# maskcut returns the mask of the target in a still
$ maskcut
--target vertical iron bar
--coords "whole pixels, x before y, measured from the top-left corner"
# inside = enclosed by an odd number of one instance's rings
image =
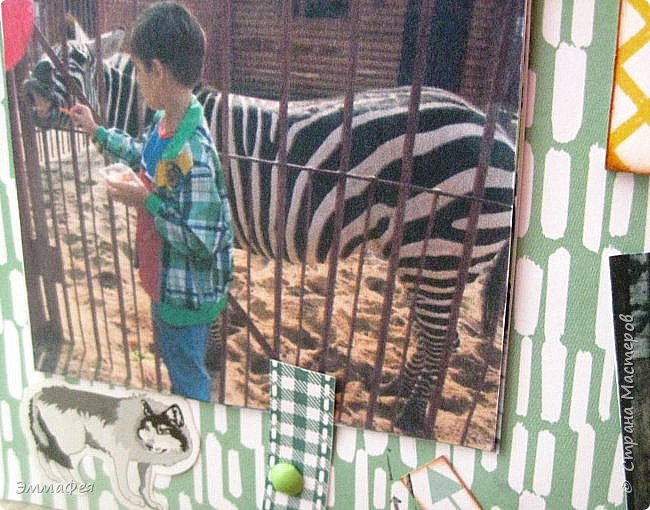
[[[21,134],[22,152],[24,159],[24,166],[16,170],[25,170],[25,181],[17,180],[23,192],[28,189],[28,201],[24,205],[32,209],[24,212],[23,220],[29,225],[29,217],[33,219],[33,231],[28,239],[29,241],[26,252],[32,256],[25,259],[26,266],[33,262],[31,273],[26,269],[31,284],[35,285],[31,291],[40,295],[30,298],[30,304],[35,306],[34,317],[29,317],[37,319],[36,325],[41,327],[40,331],[35,327],[35,341],[41,341],[47,344],[48,350],[55,347],[57,357],[63,337],[59,303],[56,284],[62,273],[61,266],[51,259],[48,228],[43,197],[42,177],[36,148],[38,144],[34,127],[29,116],[16,116],[15,120],[22,125],[15,134]],[[19,111],[29,111],[29,108],[18,94],[14,81],[12,81],[12,98]],[[26,64],[24,60],[15,67],[14,76],[23,79],[27,76]],[[42,302],[40,286],[42,282],[45,303]]]
[[[143,96],[141,91],[138,86],[136,96],[138,105],[136,122],[137,128],[137,132],[141,134],[146,119],[146,115],[147,107]],[[131,19],[135,20],[137,18],[139,11],[138,3],[137,0],[133,0],[130,10],[131,12]],[[135,72],[134,72],[133,76],[137,83],[137,78]],[[160,386],[160,378],[158,378],[158,383]]]
[[[82,186],[78,158],[76,143],[71,140],[72,160],[76,198],[77,215],[79,223],[79,234],[81,239],[83,256],[83,263],[85,274],[86,284],[88,291],[93,334],[94,336],[97,356],[95,370],[95,379],[99,374],[103,358],[102,349],[98,324],[97,319],[97,309],[95,299],[90,256],[88,245],[88,234],[86,226],[82,195]],[[74,135],[71,131],[70,136],[72,138]]]
[[[481,366],[478,374],[476,380],[481,382],[476,385],[472,392],[472,402],[467,417],[466,417],[462,432],[459,440],[459,444],[464,445],[466,444],[468,434],[478,403],[479,396],[482,390],[485,379],[489,370],[489,364],[487,359],[481,360]],[[490,346],[494,343],[494,339],[491,340]]]
[[[95,22],[97,27],[95,39],[95,46],[96,50],[95,57],[95,78],[98,90],[98,102],[99,100],[98,110],[99,116],[104,124],[106,121],[106,106],[107,102],[106,91],[106,85],[104,80],[103,63],[103,53],[102,40],[101,36],[103,32],[104,23],[103,16],[102,16],[99,8],[96,13],[96,18]]]
[[[63,143],[61,131],[54,131],[56,144],[56,159],[58,163],[59,182],[63,214],[65,221],[65,234],[68,239],[67,246],[67,252],[70,270],[73,275],[74,263],[74,258],[71,245],[70,216],[68,211],[62,161]],[[72,276],[71,281],[73,289],[74,301],[82,347],[82,355],[79,363],[83,364],[87,352],[86,337],[81,320],[81,309],[79,295],[79,290],[76,279]],[[68,373],[75,347],[74,338],[74,323],[72,320],[69,324],[69,332],[71,343],[67,353],[63,368],[64,373]],[[66,282],[64,277],[63,286],[66,287]]]
[[[141,314],[139,310],[138,289],[136,278],[134,263],[135,257],[133,236],[132,238],[131,216],[127,210],[125,213],[127,244],[128,248],[128,270],[134,315],[134,326],[137,337],[137,344],[142,353],[142,334],[140,321]],[[160,361],[154,342],[153,331],[149,339],[155,357],[156,381],[158,391],[162,391],[161,382]],[[108,202],[109,210],[109,216],[111,225],[115,225],[115,220],[114,203],[110,197]],[[115,244],[112,246],[114,261],[119,257],[119,252]],[[122,336],[126,335],[126,322],[121,320]],[[116,278],[121,282],[121,273],[116,273]],[[152,325],[151,319],[148,324]]]
[[[229,104],[229,97],[231,82],[232,52],[231,48],[232,44],[231,36],[232,16],[231,0],[222,0],[223,12],[219,19],[220,26],[219,35],[219,46],[221,51],[220,66],[220,90],[221,94],[218,107],[221,113],[220,134],[221,139],[220,142],[221,161],[226,187],[230,188],[230,164],[229,123],[230,119]]]
[[[246,333],[246,344],[245,363],[246,385],[244,406],[248,407],[250,377],[251,359],[251,343],[252,337],[250,328],[247,324]],[[246,249],[246,307],[247,305],[246,312],[250,317],[251,305],[251,285],[252,281],[251,266],[251,251]],[[224,371],[225,369],[225,360],[224,362]]]
[[[70,298],[65,280],[65,276],[63,264],[63,247],[61,241],[61,236],[59,230],[59,216],[57,210],[56,197],[54,188],[55,186],[50,156],[52,148],[50,148],[47,134],[41,130],[41,137],[43,149],[43,160],[50,190],[53,228],[52,228],[57,256],[57,263],[61,269],[61,288],[63,296],[63,304],[65,311],[69,334],[69,341],[74,348],[75,340],[71,313]],[[66,231],[68,230],[68,225],[67,210],[63,188],[61,188],[61,200]],[[61,163],[59,159],[59,180],[61,182]],[[61,336],[64,341],[66,336]]]
[[[96,257],[96,266],[97,274],[100,275],[102,271],[102,265],[100,253],[99,240],[96,211],[97,211],[92,183],[90,148],[90,143],[87,136],[83,136],[86,142],[86,163],[88,186],[89,191],[93,231],[93,238]],[[109,365],[112,372],[114,365],[108,324],[106,292],[100,280],[99,290],[102,307],[102,315],[109,360]]]
[[[340,163],[337,177],[333,237],[329,257],[326,297],[322,333],[322,352],[320,360],[320,371],[324,372],[326,368],[327,355],[329,346],[329,337],[331,326],[339,256],[341,232],[343,228],[345,201],[346,176],[350,169],[352,138],[352,125],[354,94],[354,84],[358,59],[359,19],[359,1],[352,0],[348,35],[350,43],[349,52],[350,52],[346,77],[346,90],[344,102],[340,147]]]
[[[481,212],[487,174],[489,167],[494,138],[496,130],[496,116],[508,80],[504,80],[500,71],[506,68],[512,44],[511,36],[516,20],[517,1],[511,0],[503,8],[502,13],[499,19],[503,20],[498,37],[497,56],[493,61],[489,74],[489,97],[485,120],[485,125],[481,143],[476,174],[474,180],[470,213],[468,219],[461,262],[458,271],[458,283],[453,297],[451,311],[445,341],[447,346],[451,345],[460,313],[460,306],[465,287],[467,283],[471,257],[476,237],[478,220]],[[442,392],[451,353],[448,347],[444,352],[439,383],[430,397],[430,403],[427,422],[433,430],[437,416],[437,412],[441,402]]]
[[[413,152],[419,117],[419,108],[421,88],[424,81],[427,42],[435,5],[435,0],[424,0],[420,13],[417,41],[406,131],[402,157],[399,196],[393,219],[394,231],[392,240],[385,297],[382,306],[381,322],[378,337],[378,343],[374,367],[374,380],[371,387],[366,419],[366,428],[372,428],[385,354],[392,304],[395,288],[395,275],[399,265],[399,254],[403,238],[405,207],[409,192],[413,165]]]
[[[340,400],[337,404],[335,410],[337,420],[340,420],[341,413],[344,405],[346,393],[345,392],[349,377],[352,351],[353,348],[359,309],[359,301],[363,275],[363,271],[369,235],[371,213],[375,203],[376,181],[372,180],[368,186],[368,201],[364,221],[364,235],[362,244],[358,256],[357,273],[355,283],[349,334],[348,335],[345,367],[343,376],[341,380],[337,382],[337,390],[340,394]]]
[[[129,385],[132,378],[132,374],[130,360],[130,349],[127,332],[128,331],[126,313],[126,306],[123,287],[121,266],[119,262],[119,255],[117,233],[116,218],[114,202],[110,196],[107,199],[113,260],[113,265],[116,277],[117,285],[118,303],[120,319],[120,327],[122,339],[122,344],[124,352],[126,369],[127,373],[124,382],[125,385]],[[124,215],[128,217],[129,213],[129,209],[125,206],[124,211]]]
[[[405,334],[404,346],[402,352],[400,364],[400,368],[397,380],[400,389],[403,382],[404,370],[408,355],[415,313],[416,303],[417,298],[424,268],[424,263],[429,244],[433,235],[433,229],[436,214],[439,195],[436,191],[432,191],[432,205],[430,209],[427,227],[421,252],[415,280],[415,286],[412,290],[413,301],[410,305]],[[396,398],[393,406],[393,410],[391,422],[391,431],[394,431],[395,423],[394,423],[397,416],[397,408],[400,398]],[[400,390],[398,387],[398,396]]]
[[[280,352],[282,309],[282,279],[285,244],[286,217],[285,219],[287,172],[287,140],[288,118],[289,82],[290,28],[291,0],[283,0],[280,27],[282,36],[281,45],[280,82],[280,97],[278,126],[279,136],[277,162],[276,215],[274,227],[275,234],[274,301],[274,356],[279,358]]]
[[[300,280],[300,288],[298,314],[298,331],[299,339],[302,338],[304,318],[304,305],[306,274],[307,263],[304,259],[301,263]],[[313,219],[312,202],[313,204],[313,183],[314,173],[309,171],[308,183],[306,188],[307,198],[305,206],[306,210],[309,215],[308,224],[310,224]],[[295,362],[296,367],[300,365],[301,351],[300,339],[297,348]]]
[[[227,305],[221,313],[221,327],[219,333],[221,340],[221,368],[220,372],[221,376],[221,383],[219,387],[218,403],[225,403],[226,366],[227,354],[227,335],[229,328],[230,318],[230,314],[228,311],[228,307]],[[248,382],[249,374],[246,370],[245,395],[245,399],[247,399],[248,393]]]
[[[232,9],[231,0],[222,0],[223,12],[218,18],[219,26],[219,47],[221,52],[220,63],[220,90],[221,94],[218,107],[221,112],[220,127],[220,154],[225,186],[229,190],[231,181],[230,174],[231,169],[230,152],[229,127],[230,119],[229,101],[231,81],[232,53],[232,40],[231,36],[232,24]],[[222,314],[222,327],[220,332],[222,349],[219,391],[217,402],[225,403],[227,368],[227,335],[230,309],[227,305]],[[246,395],[248,392],[248,384],[246,384]]]
[[[20,223],[23,254],[33,253],[32,246],[35,234],[32,224],[32,210],[28,176],[26,160],[26,152],[23,141],[29,126],[23,126],[22,135],[20,124],[22,120],[19,113],[22,109],[19,103],[19,97],[16,84],[16,73],[20,71],[20,67],[24,69],[25,63],[18,63],[16,69],[7,73],[8,99],[12,140],[13,157],[18,195],[18,206],[21,219]],[[45,305],[39,287],[39,280],[37,264],[32,263],[36,261],[30,257],[24,257],[25,274],[28,291],[27,295],[29,308],[30,321],[34,330],[44,327],[46,323],[46,314]]]

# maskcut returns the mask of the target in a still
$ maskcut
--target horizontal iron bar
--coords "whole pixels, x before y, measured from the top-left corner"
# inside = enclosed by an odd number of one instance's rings
[[[391,181],[374,177],[363,176],[342,172],[339,170],[332,170],[305,166],[289,163],[285,163],[288,168],[318,173],[326,174],[334,177],[345,176],[346,178],[386,185],[400,188],[404,186],[414,191],[429,193],[442,196],[480,202],[486,204],[497,205],[509,209],[513,209],[513,205],[493,200],[482,198],[455,194],[435,188],[429,188],[410,184],[404,185],[396,181]],[[228,155],[232,159],[245,160],[257,163],[267,164],[277,166],[281,162],[248,156],[234,155]]]

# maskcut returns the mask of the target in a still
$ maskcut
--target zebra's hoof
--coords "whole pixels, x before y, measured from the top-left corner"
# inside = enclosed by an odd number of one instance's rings
[[[210,338],[206,350],[205,362],[206,368],[209,373],[219,372],[221,368],[222,348],[221,342],[217,341],[213,338]]]
[[[455,332],[454,337],[452,341],[452,352],[456,352],[458,349],[460,345],[460,337],[457,332]]]
[[[425,419],[424,412],[417,406],[408,402],[407,402],[398,416],[395,422],[395,426],[405,433],[414,435],[422,433],[425,429]]]
[[[409,393],[407,386],[401,378],[396,377],[386,383],[380,384],[380,393],[384,396],[388,396],[407,397]]]
[[[218,373],[220,370],[221,366],[220,361],[218,358],[214,357],[208,357],[207,356],[205,366],[206,364],[206,370],[211,374]]]

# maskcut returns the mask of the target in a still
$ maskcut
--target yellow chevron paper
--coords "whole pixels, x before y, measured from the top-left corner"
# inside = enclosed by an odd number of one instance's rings
[[[622,0],[619,24],[618,44],[616,60],[606,164],[608,169],[622,171],[650,174],[650,0]]]

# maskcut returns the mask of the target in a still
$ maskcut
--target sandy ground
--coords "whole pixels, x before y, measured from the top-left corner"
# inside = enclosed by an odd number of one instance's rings
[[[105,164],[92,148],[80,147],[79,172],[75,172],[69,156],[61,156],[62,165],[52,163],[50,171],[43,172],[47,212],[52,241],[61,251],[65,280],[58,288],[65,342],[55,369],[58,373],[168,392],[169,385],[164,368],[157,364],[150,326],[148,299],[138,285],[131,248],[135,225],[134,215],[117,203],[112,213],[98,169]],[[374,371],[380,315],[385,287],[386,262],[370,255],[364,261],[356,317],[353,306],[359,262],[356,256],[339,263],[329,348],[326,353],[326,370],[337,377],[337,420],[351,426],[364,426],[371,382]],[[503,343],[483,340],[480,335],[480,290],[476,282],[466,290],[458,329],[462,345],[451,358],[434,435],[442,441],[490,449],[495,440]],[[321,337],[327,278],[327,266],[303,268],[285,263],[282,278],[281,341],[280,351],[282,360],[318,370],[322,354]],[[227,323],[226,369],[214,373],[214,400],[225,394],[225,404],[265,408],[268,401],[268,356],[250,334],[242,317],[229,313]],[[247,253],[236,249],[236,274],[232,294],[255,326],[273,344],[275,262],[251,255],[249,277]],[[397,284],[382,373],[384,381],[399,373],[409,312],[407,295]],[[379,396],[373,426],[378,431],[392,431],[391,421],[400,405],[395,396]],[[350,349],[350,328],[355,325]]]

